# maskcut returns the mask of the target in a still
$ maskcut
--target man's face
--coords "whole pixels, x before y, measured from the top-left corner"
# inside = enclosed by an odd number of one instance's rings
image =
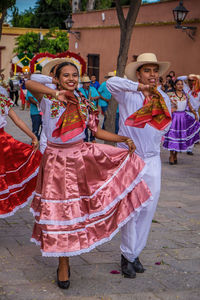
[[[91,81],[94,82],[96,81],[96,76],[94,75],[91,76]]]
[[[159,78],[159,66],[155,64],[146,64],[142,66],[139,71],[136,71],[136,75],[140,83],[152,86],[156,86],[157,83]]]
[[[88,90],[90,85],[90,82],[85,83],[83,84],[83,88]]]
[[[190,79],[188,79],[188,84],[190,89],[192,89],[194,84],[194,80]]]

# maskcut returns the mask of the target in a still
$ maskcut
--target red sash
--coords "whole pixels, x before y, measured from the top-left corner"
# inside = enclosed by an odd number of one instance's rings
[[[82,132],[83,132],[86,127],[85,122],[87,117],[83,114],[81,112],[79,101],[72,92],[66,91],[66,97],[68,101],[67,105],[65,110],[59,119],[56,125],[58,127],[53,131],[52,136],[55,137],[60,137],[63,142],[65,142],[70,139],[71,139],[76,136]]]
[[[143,107],[134,113],[130,116],[129,116],[125,122],[125,125],[134,127],[143,128],[144,128],[146,124],[148,124],[155,128],[159,130],[162,130],[166,128],[171,121],[171,117],[164,99],[163,98],[156,88],[152,88],[151,91],[152,95],[147,98],[148,99],[145,98]]]

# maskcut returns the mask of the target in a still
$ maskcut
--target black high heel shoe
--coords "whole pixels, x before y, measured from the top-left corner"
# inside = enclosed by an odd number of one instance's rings
[[[70,285],[70,280],[62,281],[59,280],[59,273],[58,275],[59,267],[57,270],[57,283],[58,287],[62,288],[63,289],[68,289]],[[70,266],[68,269],[68,276],[70,279]]]

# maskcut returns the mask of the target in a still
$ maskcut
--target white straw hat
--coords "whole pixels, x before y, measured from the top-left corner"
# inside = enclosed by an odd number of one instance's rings
[[[159,66],[159,74],[160,76],[164,74],[168,69],[170,65],[170,63],[168,62],[162,62],[158,61],[156,55],[153,53],[143,53],[137,57],[137,60],[128,64],[125,69],[125,74],[127,77],[129,79],[133,81],[137,81],[137,79],[136,72],[138,68],[146,64],[155,64]]]
[[[105,76],[104,77],[104,78],[108,78],[116,76],[115,72],[107,72],[109,73]]]
[[[42,74],[45,75],[49,75],[50,72],[53,67],[60,64],[64,62],[71,62],[72,64],[72,60],[69,58],[55,58],[51,60],[46,64],[45,65],[42,69]]]
[[[87,83],[91,82],[90,78],[87,76],[83,76],[81,80],[81,83]]]

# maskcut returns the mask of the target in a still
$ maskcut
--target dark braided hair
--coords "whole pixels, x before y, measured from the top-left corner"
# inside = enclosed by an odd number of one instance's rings
[[[70,62],[64,62],[60,64],[57,66],[55,77],[58,78],[59,78],[62,68],[66,66],[73,66],[77,71],[79,76],[79,71],[77,67],[74,63]]]

